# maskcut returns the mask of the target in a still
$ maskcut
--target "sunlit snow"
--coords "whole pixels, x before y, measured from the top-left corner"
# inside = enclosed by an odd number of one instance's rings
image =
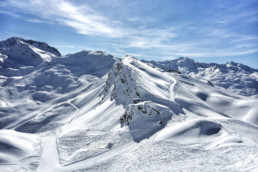
[[[170,62],[143,62],[127,55],[120,59],[99,51],[95,52],[85,51],[63,56],[54,48],[42,43],[15,38],[0,42],[0,167],[1,171],[138,171],[258,171],[258,165],[258,126],[257,71],[252,68],[252,81],[245,78],[245,82],[249,81],[255,84],[254,87],[237,87],[234,82],[226,82],[230,85],[228,89],[217,87],[228,78],[232,80],[236,75],[247,76],[239,70],[245,71],[247,67],[232,63],[202,67],[197,63],[188,63],[189,59],[182,58],[174,65]],[[238,73],[222,71],[235,71],[237,65]]]

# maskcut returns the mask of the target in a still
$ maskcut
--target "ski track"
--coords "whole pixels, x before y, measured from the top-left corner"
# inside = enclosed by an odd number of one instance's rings
[[[56,132],[49,132],[51,133],[47,133],[43,138],[42,148],[42,152],[40,158],[40,162],[39,166],[36,171],[40,172],[44,172],[49,171],[47,172],[52,172],[56,171],[56,169],[60,168],[59,161],[59,157],[57,149],[56,140]]]
[[[175,100],[176,95],[175,94],[174,90],[175,86],[177,83],[176,79],[172,76],[171,79],[172,77],[173,82],[170,86],[169,90],[170,96],[170,100],[174,102]]]

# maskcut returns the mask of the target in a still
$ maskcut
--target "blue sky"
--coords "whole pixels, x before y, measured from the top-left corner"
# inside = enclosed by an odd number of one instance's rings
[[[102,50],[117,57],[121,57],[126,54],[134,56],[140,59],[153,60],[167,60],[177,58],[181,56],[185,57],[189,57],[201,62],[211,62],[224,63],[228,61],[234,61],[243,63],[253,67],[258,68],[258,0],[252,0],[173,0],[90,0],[21,0],[0,0],[0,24],[1,28],[0,37],[0,41],[9,37],[16,36],[45,42],[59,49],[62,54],[74,53],[83,50]]]

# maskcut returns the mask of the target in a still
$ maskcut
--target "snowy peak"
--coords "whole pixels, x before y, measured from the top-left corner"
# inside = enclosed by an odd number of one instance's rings
[[[221,87],[238,94],[249,96],[258,94],[258,89],[257,85],[258,81],[258,70],[252,68],[242,64],[234,62],[229,62],[225,64],[209,63],[200,63],[188,58],[180,57],[179,59],[164,61],[157,62],[153,61],[149,62],[145,62],[162,69],[166,71],[178,71],[184,74],[188,74],[192,77],[205,82],[210,82],[216,86]]]
[[[16,37],[12,37],[10,38],[9,38],[6,40],[0,42],[0,46],[3,47],[9,47],[13,46],[21,41],[25,42],[25,40],[21,38]]]
[[[12,37],[4,41],[2,41],[0,42],[0,46],[1,48],[6,47],[10,47],[15,45],[16,44],[20,44],[25,43],[37,48],[44,51],[54,54],[56,56],[61,56],[60,52],[55,48],[50,46],[47,44],[43,42],[40,42],[32,40],[27,40],[20,38],[16,37]]]
[[[176,62],[176,63],[178,67],[183,69],[184,70],[185,70],[189,72],[196,72],[198,71],[198,67],[195,61],[191,59],[182,57],[180,57]]]
[[[45,43],[30,40],[26,40],[19,38],[13,37],[1,42],[0,43],[0,55],[1,53],[0,59],[1,57],[0,62],[1,62],[3,67],[20,68],[18,67],[27,66],[37,66],[43,62],[49,62],[51,61],[53,57],[57,57],[61,55],[55,48],[51,47]]]
[[[177,62],[177,64],[184,63],[189,63],[187,64],[192,63],[196,63],[194,60],[186,57],[180,57],[176,60]]]
[[[227,63],[226,63],[225,67],[230,68],[233,70],[241,72],[251,73],[256,72],[258,72],[258,70],[256,69],[254,69],[248,66],[244,65],[240,63],[236,63],[236,62],[231,61]]]

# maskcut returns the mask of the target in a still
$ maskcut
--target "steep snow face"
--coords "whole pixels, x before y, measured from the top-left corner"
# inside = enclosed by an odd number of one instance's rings
[[[185,74],[189,74],[192,77],[205,82],[210,82],[215,85],[226,89],[237,94],[250,96],[258,94],[258,85],[257,87],[258,79],[258,70],[252,68],[235,62],[231,62],[223,64],[209,63],[211,64],[195,62],[194,60],[187,58],[180,57],[179,59],[161,62],[156,62],[152,61],[146,63],[149,63],[166,71],[179,71]]]
[[[60,52],[55,48],[50,46],[47,44],[43,42],[40,42],[32,40],[22,40],[26,43],[32,45],[32,46],[44,51],[51,53],[58,57],[61,56]]]

